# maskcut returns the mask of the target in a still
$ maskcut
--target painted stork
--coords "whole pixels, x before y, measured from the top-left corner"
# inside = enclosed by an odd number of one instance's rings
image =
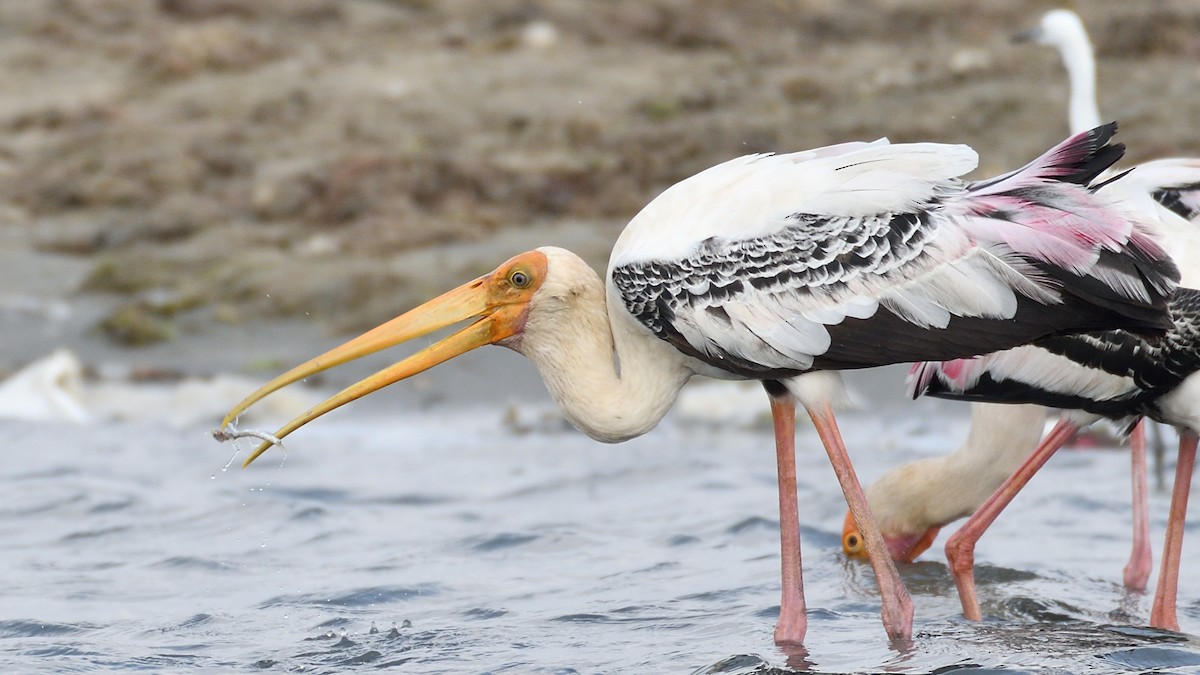
[[[1034,429],[1041,430],[1036,410],[1026,406],[1008,406],[978,403],[973,408],[970,435],[961,448],[945,458],[924,460],[892,470],[866,490],[868,501],[895,560],[912,561],[931,545],[941,527],[971,513],[1016,469],[1037,444]],[[1200,289],[1200,158],[1167,158],[1139,164],[1126,178],[1114,185],[1133,206],[1145,212],[1161,243],[1181,267],[1181,286]],[[1101,124],[1096,93],[1096,69],[1092,46],[1081,18],[1070,10],[1058,9],[1045,13],[1036,28],[1014,35],[1014,41],[1049,45],[1058,49],[1068,73],[1070,88],[1068,115],[1071,132],[1076,134]],[[1130,433],[1134,529],[1131,556],[1122,573],[1125,586],[1131,590],[1144,591],[1151,571],[1152,557],[1149,544],[1144,423]],[[862,539],[849,512],[843,526],[843,551],[851,557],[863,557]]]
[[[692,375],[762,381],[772,406],[778,464],[783,588],[775,639],[782,647],[801,644],[807,627],[802,584],[794,455],[794,412],[797,399],[813,420],[851,510],[858,520],[881,592],[883,624],[894,642],[909,642],[913,606],[873,522],[834,419],[833,405],[843,394],[838,370],[977,354],[1020,345],[1045,335],[1120,328],[1157,334],[1171,326],[1164,305],[1178,274],[1139,222],[1090,183],[1122,155],[1124,147],[1110,142],[1115,124],[1071,137],[1020,170],[971,184],[958,178],[977,165],[977,155],[966,145],[847,143],[794,154],[746,156],[712,167],[665,190],[633,219],[616,241],[604,282],[574,253],[547,246],[515,256],[492,271],[277,377],[239,403],[224,420],[225,427],[262,396],[317,372],[460,322],[472,321],[458,332],[335,395],[278,430],[280,438],[328,411],[484,344],[505,345],[532,360],[568,421],[596,440],[616,443],[650,431],[663,416]],[[248,463],[271,446],[265,442],[247,459]]]
[[[1129,429],[1143,416],[1176,427],[1180,434],[1179,455],[1160,572],[1151,613],[1151,625],[1178,631],[1175,605],[1183,530],[1200,426],[1200,290],[1178,288],[1169,302],[1174,326],[1162,339],[1152,340],[1121,330],[1066,336],[1055,336],[999,353],[939,363],[916,364],[910,376],[911,393],[951,399],[1008,403],[1035,403],[1068,411],[1021,466],[948,541],[946,551],[967,619],[981,619],[973,582],[973,554],[975,543],[1013,497],[1061,445],[1083,427],[1106,417]]]
[[[1037,444],[1044,416],[1036,407],[975,402],[968,438],[960,448],[946,457],[921,460],[891,470],[866,489],[867,500],[893,559],[910,562],[930,547],[942,527],[975,511],[1025,460]],[[1127,204],[1143,213],[1152,231],[1165,249],[1179,264],[1181,288],[1200,289],[1200,158],[1171,158],[1142,163],[1103,190],[1116,190]],[[1144,424],[1137,424],[1130,433],[1134,523],[1132,554],[1122,573],[1124,585],[1131,590],[1145,590],[1153,566],[1148,531],[1145,435]],[[845,515],[842,538],[843,553],[854,558],[865,556],[862,539],[851,513]]]
[[[969,435],[957,450],[945,456],[926,458],[899,466],[885,473],[865,490],[870,510],[894,560],[911,563],[932,545],[942,527],[961,518],[969,517],[1021,463],[1036,446],[1041,437],[1046,417],[1046,410],[1040,406],[972,403]],[[862,539],[851,513],[846,513],[842,537],[843,552],[849,557],[866,557]]]

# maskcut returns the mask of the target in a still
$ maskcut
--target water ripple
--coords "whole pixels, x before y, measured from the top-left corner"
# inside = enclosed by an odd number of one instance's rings
[[[552,618],[551,620],[556,622],[579,623],[608,623],[614,621],[608,615],[589,613],[577,613],[573,614],[563,615]]]
[[[752,673],[757,675],[769,672],[770,664],[760,656],[752,654],[740,654],[725,658],[709,666],[694,671],[692,675],[748,675]]]
[[[508,614],[506,610],[486,608],[474,608],[461,613],[464,617],[475,620],[485,620],[499,618]]]
[[[234,572],[238,570],[237,566],[220,561],[192,556],[174,556],[151,564],[156,568],[202,570],[207,571]]]
[[[87,500],[87,495],[83,493],[76,493],[33,505],[9,509],[0,509],[0,518],[24,518],[49,513],[61,508],[81,503]]]
[[[40,637],[65,635],[78,633],[94,629],[95,626],[83,624],[77,625],[35,621],[31,620],[6,620],[0,622],[0,638]]]
[[[313,506],[304,508],[291,515],[288,520],[295,521],[309,521],[318,519],[326,515],[327,511],[324,507]]]
[[[112,526],[90,530],[86,530],[74,532],[66,535],[61,538],[61,542],[66,542],[105,537],[109,535],[127,532],[131,530],[132,526]]]
[[[1079,610],[1061,602],[1048,603],[1037,599],[1020,596],[1004,599],[1000,604],[997,613],[1001,617],[1012,619],[1029,619],[1044,623],[1076,621],[1080,614]]]
[[[466,540],[466,546],[478,552],[488,552],[512,548],[524,545],[539,539],[539,535],[507,533],[500,533],[486,538],[472,537]]]
[[[316,487],[300,488],[289,488],[279,487],[274,491],[281,496],[304,500],[334,503],[353,501],[353,493],[348,490]]]
[[[173,625],[161,627],[155,631],[159,633],[171,633],[179,631],[186,631],[212,623],[214,620],[214,616],[204,613],[199,613],[188,618]],[[202,647],[202,645],[195,645],[196,649]]]
[[[727,602],[733,599],[738,598],[746,594],[749,589],[745,587],[740,588],[724,589],[720,589],[684,595],[678,598],[683,601]]]
[[[91,507],[88,512],[92,514],[102,514],[116,512],[129,508],[138,502],[135,498],[130,497],[125,499],[102,502]]]
[[[1189,666],[1200,666],[1200,654],[1156,646],[1142,646],[1101,655],[1101,659],[1135,670],[1178,668]]]
[[[457,501],[446,495],[440,495],[421,493],[412,493],[370,500],[371,503],[395,505],[408,506],[426,506],[450,503]]]
[[[100,656],[99,652],[88,651],[65,645],[59,645],[51,647],[39,648],[26,650],[22,653],[27,656],[32,656],[40,658],[70,656],[70,657],[89,656]]]
[[[779,524],[777,520],[770,519],[758,516],[752,516],[739,521],[726,529],[727,534],[738,535],[750,531],[778,532],[779,528]]]
[[[344,632],[339,635],[329,632],[316,636],[304,638],[307,648],[291,657],[279,656],[256,658],[251,664],[253,668],[279,670],[286,672],[341,672],[348,667],[365,665],[373,669],[387,669],[420,663],[441,660],[438,654],[453,653],[460,649],[459,639],[451,633],[424,632],[403,632],[394,627],[385,633],[375,629],[352,638]],[[452,668],[439,670],[438,672],[454,672]]]
[[[309,605],[351,607],[365,607],[409,600],[416,597],[436,595],[442,591],[434,583],[412,587],[375,587],[359,589],[337,595],[327,595],[307,594],[278,596],[261,603],[260,608],[291,605]]]

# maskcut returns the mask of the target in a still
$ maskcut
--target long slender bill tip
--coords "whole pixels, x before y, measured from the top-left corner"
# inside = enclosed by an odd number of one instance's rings
[[[267,450],[275,444],[270,441],[263,441],[255,450],[242,464],[242,468],[246,468]]]
[[[239,430],[227,424],[211,431],[212,438],[220,442],[224,442],[247,437],[257,438],[262,442],[251,455],[241,466],[245,467],[269,448],[276,445],[283,445],[280,436],[256,430]]]

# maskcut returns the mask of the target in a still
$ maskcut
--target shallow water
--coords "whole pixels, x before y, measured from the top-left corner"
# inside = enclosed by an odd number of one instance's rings
[[[286,453],[274,451],[241,471],[233,446],[216,444],[201,427],[178,432],[149,424],[64,425],[0,422],[9,457],[0,473],[0,585],[0,671],[104,672],[113,670],[337,672],[385,668],[424,673],[761,673],[790,667],[825,672],[1200,672],[1200,641],[1188,635],[1146,629],[1150,595],[1127,596],[1119,583],[1129,541],[1127,454],[1112,450],[1072,450],[1056,456],[980,544],[978,577],[986,622],[963,622],[946,567],[937,555],[901,569],[918,608],[913,649],[893,651],[883,635],[870,567],[843,559],[838,546],[844,503],[812,430],[800,429],[798,444],[806,590],[811,618],[806,656],[784,656],[770,641],[779,592],[774,456],[768,428],[735,424],[707,425],[693,417],[672,416],[649,436],[616,447],[596,444],[539,409],[521,409],[517,423],[500,407],[436,406],[383,417],[387,394],[373,405],[336,413],[290,438]],[[847,414],[842,424],[861,476],[867,482],[898,462],[952,450],[965,434],[965,408],[934,404]],[[1185,633],[1200,633],[1200,529],[1193,518],[1185,545],[1179,617]],[[1156,556],[1161,545],[1168,495],[1155,490],[1151,501]]]

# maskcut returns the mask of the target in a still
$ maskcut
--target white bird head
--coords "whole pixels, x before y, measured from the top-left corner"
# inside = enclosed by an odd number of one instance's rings
[[[1082,20],[1075,12],[1065,9],[1056,9],[1048,12],[1043,16],[1037,27],[1017,34],[1012,37],[1015,42],[1033,42],[1053,46],[1061,49],[1079,42],[1088,43],[1087,32]]]

